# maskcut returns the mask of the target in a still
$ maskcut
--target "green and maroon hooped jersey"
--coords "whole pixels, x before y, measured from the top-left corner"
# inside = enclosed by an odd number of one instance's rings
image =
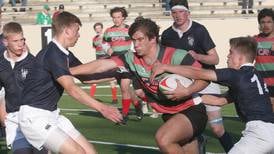
[[[107,55],[102,46],[103,40],[103,36],[101,35],[96,35],[93,39],[93,43],[92,41],[93,45],[94,49],[95,47],[96,53],[96,57],[98,60],[98,57],[102,57]]]
[[[152,107],[159,112],[164,113],[176,113],[180,111],[184,110],[194,105],[193,99],[191,98],[183,102],[167,100],[165,99],[161,99],[161,97],[158,89],[159,81],[161,78],[161,74],[154,82],[150,82],[150,78],[152,69],[152,65],[147,65],[142,57],[137,56],[135,52],[127,52],[126,54],[112,57],[112,59],[116,62],[118,66],[123,66],[127,68],[133,74],[135,81],[138,81],[140,85],[146,94]],[[158,51],[158,55],[157,57],[158,61],[164,64],[183,65],[188,65],[197,67],[201,67],[201,65],[198,61],[194,60],[192,56],[188,52],[184,50],[160,46]]]
[[[114,26],[111,27],[105,30],[103,37],[103,41],[108,43],[112,49],[113,51],[113,55],[118,55],[122,54],[126,52],[131,49],[132,42],[129,35],[128,36],[128,31],[129,27],[127,24],[125,27],[121,28]]]
[[[274,37],[272,38],[266,38],[258,36],[255,36],[255,38],[258,44],[257,49],[257,53],[255,66],[259,73],[263,78],[265,83],[267,84],[268,88],[270,91],[270,95],[272,95],[273,97],[274,91],[274,52],[272,49],[272,47],[274,43]]]

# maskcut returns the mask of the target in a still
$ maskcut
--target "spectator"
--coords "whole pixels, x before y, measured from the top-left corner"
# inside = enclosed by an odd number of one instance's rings
[[[27,0],[21,0],[21,4],[22,8],[21,7],[19,11],[21,12],[24,12],[26,10],[25,6],[27,6]],[[11,0],[11,6],[14,7],[16,6],[16,0]],[[18,11],[16,8],[12,9],[16,12]]]
[[[48,5],[46,3],[43,7],[43,11],[38,13],[37,12],[36,19],[36,24],[43,25],[49,25],[53,22],[52,21],[49,11],[50,9]]]
[[[60,4],[57,11],[55,11],[52,17],[53,19],[59,14],[64,11],[64,5],[62,4]]]
[[[164,15],[169,16],[170,14],[170,8],[171,10],[170,6],[169,2],[170,4],[170,0],[165,0],[162,2],[165,2],[165,6],[164,4],[165,8]]]
[[[252,11],[253,5],[253,0],[242,0],[242,12],[240,13],[245,14],[247,14],[247,12],[250,14],[254,14],[253,9]]]

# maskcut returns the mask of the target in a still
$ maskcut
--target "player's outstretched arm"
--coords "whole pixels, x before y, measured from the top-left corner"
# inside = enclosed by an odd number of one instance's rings
[[[85,64],[70,68],[70,71],[72,75],[76,75],[91,74],[104,72],[106,71],[117,67],[117,64],[111,59],[98,59],[100,60],[95,60]]]
[[[206,53],[208,54],[199,54],[192,50],[188,51],[189,55],[190,53],[194,59],[199,61],[200,62],[207,64],[213,65],[217,65],[219,62],[219,57],[215,49],[215,48],[211,49]]]
[[[217,79],[217,77],[215,71],[211,70],[204,69],[190,66],[178,65],[170,65],[158,63],[154,65],[151,76],[151,80],[155,80],[153,79],[158,75],[163,73],[164,72],[168,72],[176,74],[189,78],[193,79],[197,79],[211,81],[216,81]]]
[[[63,75],[57,79],[58,83],[59,83],[63,86],[67,93],[82,104],[83,104],[89,107],[90,108],[94,109],[101,113],[105,118],[117,123],[121,122],[122,118],[122,116],[119,111],[116,107],[106,105],[100,102],[99,102],[91,97],[73,82],[73,77],[68,75]]]
[[[228,104],[228,100],[224,97],[219,97],[212,95],[204,95],[200,98],[202,98],[202,101],[204,104],[218,106],[222,106],[226,104]]]

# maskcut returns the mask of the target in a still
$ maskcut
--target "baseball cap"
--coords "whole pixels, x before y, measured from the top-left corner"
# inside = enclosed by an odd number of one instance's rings
[[[49,6],[46,4],[42,6],[44,7],[43,8],[46,10],[50,10]]]
[[[176,9],[180,9],[184,10],[189,11],[189,8],[187,0],[171,0],[169,4],[171,9],[171,10]]]
[[[62,4],[60,4],[58,8],[60,9],[64,9],[64,5]]]

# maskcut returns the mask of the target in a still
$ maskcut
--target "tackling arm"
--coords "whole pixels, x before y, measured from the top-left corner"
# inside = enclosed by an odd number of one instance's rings
[[[217,53],[215,49],[215,48],[211,49],[210,49],[205,56],[205,54],[199,54],[194,51],[191,50],[191,51],[188,52],[192,55],[192,57],[200,62],[205,63],[203,64],[216,65],[219,63],[219,58]]]
[[[154,66],[152,72],[153,70],[153,72],[151,76],[151,80],[155,80],[154,79],[156,76],[165,72],[168,72],[180,75],[189,78],[194,79],[198,80],[197,79],[209,81],[215,81],[218,79],[214,70],[204,69],[190,66],[178,65],[169,65],[157,63],[159,64],[155,65]]]
[[[62,85],[69,95],[70,95],[82,104],[83,104],[89,107],[90,108],[94,109],[101,113],[105,118],[117,123],[121,121],[122,117],[118,109],[114,107],[106,105],[97,101],[91,97],[79,87],[74,83],[72,76],[67,75],[63,75],[57,79],[58,83],[59,83]]]
[[[222,106],[226,104],[228,104],[228,100],[224,97],[220,97],[212,95],[204,95],[200,98],[202,98],[202,101],[204,104],[218,106]]]
[[[70,71],[72,75],[90,74],[91,74],[104,72],[117,67],[117,64],[111,59],[100,59],[98,60],[92,61],[92,62],[81,65],[74,67],[70,68]]]

